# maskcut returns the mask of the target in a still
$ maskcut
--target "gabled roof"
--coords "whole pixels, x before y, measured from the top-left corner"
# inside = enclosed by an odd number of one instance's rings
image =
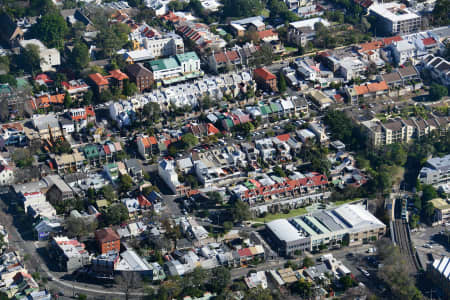
[[[423,39],[422,38],[422,42],[425,46],[429,46],[437,43],[435,39],[431,37]]]
[[[227,56],[223,53],[225,52],[219,52],[214,54],[214,59],[215,59],[217,63],[226,63],[228,61]]]
[[[254,70],[254,75],[255,77],[259,77],[265,81],[270,80],[276,79],[276,76],[270,72],[265,68],[258,68]]]
[[[278,36],[278,33],[271,29],[266,29],[268,30],[259,31],[258,34],[259,39],[264,39],[268,37],[277,36]]]
[[[145,76],[152,77],[153,75],[153,73],[148,69],[141,64],[128,64],[126,68],[126,72],[130,75],[136,78]]]
[[[400,36],[393,36],[395,37],[390,37],[382,39],[383,42],[385,46],[389,45],[394,42],[398,42],[404,39]]]
[[[108,85],[109,83],[107,79],[99,73],[92,73],[94,74],[89,74],[89,78],[98,86],[104,85]]]
[[[101,243],[104,243],[113,241],[120,240],[120,238],[118,234],[111,228],[104,228],[96,231],[95,234],[96,239]]]
[[[117,80],[121,80],[128,79],[128,76],[124,73],[118,69],[110,71],[110,75],[111,77],[116,79]]]

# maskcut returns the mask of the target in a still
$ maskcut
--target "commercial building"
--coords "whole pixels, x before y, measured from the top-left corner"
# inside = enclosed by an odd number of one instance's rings
[[[88,264],[89,262],[89,253],[85,249],[85,245],[81,243],[75,239],[70,239],[66,237],[53,237],[50,242],[50,248],[49,254],[52,260],[58,267],[62,272],[72,272]]]
[[[400,34],[400,35],[413,33],[419,31],[421,24],[421,20],[420,16],[413,12],[403,4],[398,3],[394,2],[388,3],[377,3],[370,6],[369,10],[370,14],[376,16],[378,22],[377,25],[380,25],[382,29],[385,33],[395,35]]]
[[[148,59],[174,55],[184,53],[184,46],[183,39],[178,35],[174,33],[162,33],[144,23],[135,30],[131,32],[129,37],[135,51],[125,53],[125,58],[128,62],[133,63]]]
[[[385,234],[386,226],[369,212],[361,204],[346,204],[332,210],[321,211],[307,215],[301,216],[286,220],[286,219],[275,220],[267,224],[268,233],[274,249],[280,254],[288,256],[293,254],[296,251],[310,251],[318,249],[324,246],[332,246],[338,244],[345,243],[349,245],[360,245],[371,241],[376,240]]]
[[[421,170],[418,177],[421,183],[426,184],[436,185],[448,183],[450,180],[450,154],[443,157],[436,157],[429,159]]]
[[[196,78],[202,76],[203,74],[200,67],[200,60],[195,52],[187,52],[183,54],[178,54],[173,57],[157,60],[149,62],[149,65],[153,73],[154,80],[163,82],[165,84],[170,84]]]

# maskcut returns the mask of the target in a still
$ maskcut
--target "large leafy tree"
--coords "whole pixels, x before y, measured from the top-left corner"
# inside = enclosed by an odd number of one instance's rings
[[[125,46],[128,42],[128,35],[131,29],[127,25],[122,23],[117,23],[119,24],[114,24],[110,26],[101,27],[100,32],[97,36],[97,45],[103,49],[104,55],[110,58],[119,50]]]
[[[20,56],[19,62],[22,68],[28,71],[33,74],[33,73],[38,71],[40,68],[40,64],[41,60],[40,55],[40,51],[38,46],[33,44],[29,44],[23,50],[21,55]]]
[[[64,38],[68,31],[68,27],[66,22],[60,14],[56,13],[49,13],[45,15],[33,26],[32,31],[33,35],[40,40],[45,43],[47,47],[54,48],[52,47],[62,48],[64,42]]]
[[[258,0],[226,0],[222,3],[224,4],[223,9],[223,13],[225,17],[247,17],[254,16],[259,14],[263,7],[262,2]]]
[[[450,0],[437,0],[434,8],[432,14],[432,23],[435,25],[449,25],[450,23],[450,10],[449,12],[450,4]]]
[[[82,70],[87,67],[90,59],[89,58],[89,50],[86,44],[85,44],[81,42],[77,42],[74,46],[74,47],[69,57],[70,64],[78,71]]]

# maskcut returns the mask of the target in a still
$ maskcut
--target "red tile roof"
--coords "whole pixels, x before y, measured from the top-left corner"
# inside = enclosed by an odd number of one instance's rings
[[[40,80],[47,84],[47,83],[51,83],[54,81],[50,79],[47,74],[43,73],[42,74],[38,74],[35,78],[35,82],[36,81]]]
[[[124,73],[118,69],[110,71],[110,76],[116,79],[117,80],[121,80],[128,79],[128,76]]]
[[[285,133],[287,134],[284,134],[276,136],[277,139],[283,142],[284,142],[288,141],[290,137],[289,133]]]
[[[246,248],[238,250],[238,253],[240,257],[248,257],[252,256],[251,250],[249,248]]]
[[[143,195],[139,195],[137,198],[140,207],[149,207],[151,206],[151,202],[144,196]]]
[[[268,37],[277,36],[278,36],[278,33],[274,31],[271,29],[266,29],[268,30],[259,31],[258,34],[259,39],[263,39]]]
[[[109,83],[107,79],[99,73],[92,73],[94,74],[89,74],[89,78],[98,86],[104,85],[108,85]]]
[[[95,236],[98,241],[102,243],[109,242],[113,241],[120,240],[120,238],[118,234],[111,228],[102,228],[104,229],[100,229],[95,232]]]
[[[236,50],[235,52],[234,50],[232,51],[228,51],[227,50],[226,55],[230,61],[240,60],[239,59],[239,55]]]
[[[270,72],[265,68],[258,68],[254,70],[254,75],[255,77],[259,77],[266,81],[274,79],[276,79],[276,76]]]
[[[209,123],[207,124],[208,134],[208,135],[217,134],[221,132],[213,125],[214,124]]]
[[[384,37],[383,42],[385,46],[389,45],[394,42],[397,42],[402,40],[404,39],[400,36],[395,36],[393,37],[385,38]]]
[[[226,63],[228,60],[226,56],[223,52],[219,52],[214,54],[214,57],[217,63]]]
[[[370,42],[358,45],[362,48],[358,50],[361,52],[365,52],[378,49],[382,47],[383,46],[383,42],[381,41],[372,41],[374,42]]]
[[[357,95],[363,95],[369,93],[381,91],[388,90],[388,86],[385,81],[382,81],[378,83],[377,82],[373,83],[369,83],[364,85],[356,86],[354,88]]]
[[[426,46],[427,46],[431,45],[436,44],[436,40],[434,38],[430,37],[428,38],[422,39],[423,44]]]

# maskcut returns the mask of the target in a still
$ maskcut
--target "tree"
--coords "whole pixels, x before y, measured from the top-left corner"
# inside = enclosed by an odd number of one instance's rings
[[[103,186],[101,191],[105,199],[109,201],[113,201],[116,197],[116,195],[114,190],[112,186],[108,184],[108,185]]]
[[[133,184],[132,178],[127,174],[121,174],[120,177],[120,189],[122,192],[126,192],[130,190]]]
[[[314,266],[314,262],[311,257],[307,256],[303,259],[303,266],[304,268],[308,268]]]
[[[231,209],[231,212],[233,219],[234,222],[241,222],[250,219],[251,215],[250,208],[248,204],[242,201],[238,200],[236,200],[233,205]]]
[[[103,215],[105,223],[107,223],[104,225],[118,225],[122,223],[127,220],[128,220],[129,216],[128,210],[126,206],[122,203],[118,203],[114,205],[111,205]]]
[[[114,25],[101,27],[100,32],[97,36],[96,39],[98,46],[102,48],[104,53],[106,57],[111,58],[119,50],[125,46],[128,42],[128,34],[130,33],[130,29],[127,24],[121,23],[115,23]]]
[[[304,48],[300,43],[297,49],[297,53],[298,55],[302,55],[305,53],[305,49]]]
[[[286,90],[287,86],[285,77],[283,73],[281,72],[280,71],[278,78],[279,76],[278,83],[278,89],[280,93],[284,93]]]
[[[4,71],[6,74],[9,73],[10,69],[10,60],[8,56],[0,56],[0,70]]]
[[[248,17],[258,15],[262,9],[262,2],[258,0],[225,0],[223,3],[223,15],[226,17]]]
[[[276,176],[286,178],[284,177],[288,177],[287,176],[285,172],[280,166],[277,165],[273,168],[273,172]]]
[[[225,232],[229,232],[232,228],[233,226],[232,222],[226,221],[223,223],[223,227]]]
[[[33,74],[39,70],[41,61],[40,55],[40,51],[38,46],[33,44],[29,44],[24,48],[20,57],[20,62],[25,70],[26,70]]]
[[[212,270],[212,274],[210,282],[210,286],[211,286],[213,292],[218,293],[220,293],[230,284],[231,280],[231,276],[230,272],[226,267],[220,266]]]
[[[123,94],[126,96],[130,96],[135,95],[138,91],[138,89],[135,83],[131,82],[127,79],[125,79],[123,85]]]
[[[16,87],[17,86],[17,82],[15,77],[13,75],[7,74],[3,74],[5,75],[0,75],[0,83],[7,84],[12,87]]]
[[[143,108],[143,115],[147,120],[150,124],[158,122],[161,114],[161,109],[159,104],[154,102],[150,102],[150,103],[145,104]]]
[[[441,26],[448,25],[449,25],[449,17],[450,11],[449,13],[450,1],[448,0],[437,0],[433,10],[432,13],[432,21],[433,25]]]
[[[184,135],[183,134],[182,139],[183,143],[184,143],[189,147],[187,148],[192,147],[198,144],[198,138],[191,133],[188,133]]]
[[[64,107],[67,109],[71,108],[73,103],[72,100],[72,99],[69,93],[67,91],[64,97]]]
[[[304,298],[308,298],[312,296],[312,283],[302,278],[300,280],[295,283],[292,287],[293,292],[294,292],[299,295],[300,295]]]
[[[92,104],[93,94],[93,92],[89,89],[83,96],[83,103],[84,105],[88,105]]]
[[[72,51],[69,56],[69,62],[74,69],[78,71],[80,71],[87,67],[90,61],[89,52],[87,45],[81,42],[77,42],[72,50]]]
[[[95,231],[98,225],[96,220],[92,221],[88,220],[84,218],[79,218],[70,216],[70,217],[66,219],[65,224],[65,229],[66,229],[69,236],[79,238]]]
[[[430,88],[430,91],[429,96],[432,101],[436,101],[448,95],[448,92],[447,87],[444,86],[439,84],[433,83]]]
[[[353,279],[348,275],[347,275],[340,278],[339,281],[342,285],[345,290],[349,289],[351,287],[355,284]]]
[[[421,199],[422,201],[422,205],[423,205],[429,201],[434,199],[438,197],[438,194],[435,188],[431,185],[422,185],[422,195]]]
[[[215,204],[221,204],[223,200],[222,196],[219,192],[215,191],[211,191],[213,192],[207,192],[207,197],[208,195],[209,200]]]
[[[260,287],[256,287],[258,288],[254,288],[247,291],[244,297],[244,300],[272,300],[273,298],[270,289],[264,289]]]
[[[56,13],[49,13],[40,18],[36,24],[32,28],[32,34],[37,38],[46,44],[47,47],[52,48],[62,48],[63,46],[65,36],[68,32],[68,27],[66,22],[60,14],[55,12]]]

